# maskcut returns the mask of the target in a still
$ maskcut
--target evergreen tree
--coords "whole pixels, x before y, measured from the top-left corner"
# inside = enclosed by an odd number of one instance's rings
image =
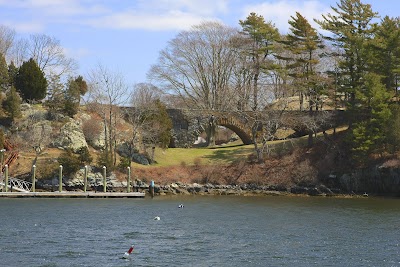
[[[77,113],[79,108],[81,95],[83,96],[87,91],[87,86],[86,81],[82,79],[84,78],[82,76],[78,76],[78,77],[74,79],[70,78],[67,83],[67,88],[65,92],[65,96],[63,108],[63,112],[69,116],[72,117]]]
[[[249,41],[246,51],[252,63],[250,71],[252,72],[253,101],[252,110],[259,110],[259,80],[262,72],[272,68],[271,59],[270,57],[273,56],[274,44],[279,38],[279,31],[272,22],[265,22],[264,17],[255,13],[251,13],[244,21],[240,20],[239,23],[242,28],[242,33],[248,37]]]
[[[18,73],[18,69],[15,65],[13,61],[12,60],[8,67],[9,83],[10,86],[15,86],[15,80]]]
[[[15,84],[17,89],[21,94],[22,98],[25,100],[41,100],[46,97],[47,87],[47,81],[44,74],[40,69],[36,62],[32,58],[28,61],[23,63],[19,69],[18,73],[16,77]]]
[[[355,160],[362,164],[366,163],[369,155],[372,153],[379,153],[383,150],[386,139],[386,131],[385,133],[386,126],[392,115],[389,106],[390,95],[380,80],[380,77],[376,74],[370,73],[365,76],[366,80],[365,85],[361,90],[357,91],[357,97],[363,106],[367,107],[364,111],[358,122],[355,123],[350,136],[352,148],[353,156]]]
[[[364,87],[365,75],[370,69],[368,62],[370,57],[370,46],[376,30],[376,24],[371,22],[378,14],[372,11],[371,5],[362,3],[361,0],[340,0],[336,7],[331,8],[337,14],[331,14],[323,15],[323,20],[316,20],[323,30],[329,31],[332,35],[323,37],[333,44],[343,54],[339,63],[339,71],[343,77],[346,96],[348,100],[348,110],[353,114],[351,121],[358,117],[357,110],[365,108],[359,105],[356,98],[357,91]]]
[[[3,107],[8,115],[13,121],[21,116],[21,99],[14,86],[12,86],[8,92],[7,90],[6,98],[4,102],[3,103]]]
[[[49,75],[48,88],[48,98],[45,104],[48,106],[50,114],[51,113],[55,113],[62,112],[65,99],[64,90],[65,92],[64,85],[61,83],[59,75],[51,75],[50,77]]]
[[[395,154],[395,153],[400,151],[400,106],[396,104],[394,104],[390,106],[391,111],[391,115],[386,125],[385,126],[386,142],[386,146],[387,146],[389,152]]]
[[[322,42],[318,35],[317,31],[310,25],[306,18],[302,16],[299,12],[296,12],[296,17],[291,16],[291,20],[289,20],[290,28],[290,32],[282,42],[287,50],[291,52],[292,57],[286,57],[285,59],[292,63],[288,64],[289,73],[294,79],[294,83],[299,90],[300,108],[302,111],[303,107],[303,102],[304,96],[307,96],[309,100],[309,108],[311,112],[313,107],[318,108],[318,101],[320,93],[317,82],[318,78],[315,68],[319,61],[317,53],[318,49],[323,47]]]
[[[370,64],[374,71],[382,76],[382,81],[388,91],[397,95],[398,80],[400,79],[400,18],[390,18],[386,15],[383,19],[377,29],[375,40],[373,44],[373,57]]]
[[[81,164],[90,164],[93,160],[92,156],[91,156],[89,151],[87,147],[82,147],[77,151],[78,157],[79,161],[80,159]]]
[[[0,91],[4,91],[3,92],[7,90],[9,85],[9,79],[8,68],[4,55],[0,53]]]
[[[63,152],[63,154],[62,152],[58,158],[58,162],[63,166],[63,170],[64,174],[68,176],[77,172],[81,167],[81,163],[78,157],[73,153],[71,149],[68,149]]]
[[[143,126],[143,138],[145,143],[155,146],[156,144],[165,149],[169,145],[171,136],[172,122],[167,112],[166,107],[158,98],[153,104],[153,108],[148,110],[148,115],[142,117],[147,121]]]

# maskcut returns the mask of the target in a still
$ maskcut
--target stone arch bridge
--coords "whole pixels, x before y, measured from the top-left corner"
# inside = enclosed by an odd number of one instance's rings
[[[328,111],[316,111],[311,114],[307,111],[274,111],[252,112],[232,112],[228,111],[224,112],[206,111],[198,111],[178,109],[168,109],[167,111],[171,118],[173,123],[173,134],[172,147],[186,147],[192,145],[202,131],[204,131],[211,118],[216,125],[223,126],[231,130],[237,134],[244,144],[253,144],[252,133],[252,127],[257,126],[259,131],[263,128],[261,123],[267,121],[278,124],[278,128],[290,128],[295,132],[295,136],[300,136],[308,134],[310,130],[315,131],[319,131],[324,130],[342,125],[347,121],[345,117],[345,112],[336,110]]]

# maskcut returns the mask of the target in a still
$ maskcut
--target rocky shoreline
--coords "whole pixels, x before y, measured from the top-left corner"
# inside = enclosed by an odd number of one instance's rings
[[[285,196],[292,195],[315,196],[324,196],[328,197],[343,196],[356,196],[365,197],[369,195],[364,193],[360,194],[344,192],[342,190],[329,188],[324,185],[312,186],[295,186],[291,187],[277,186],[270,186],[251,184],[232,185],[202,184],[195,183],[189,184],[177,182],[163,185],[154,184],[154,196],[161,196],[188,195],[214,195],[237,196]],[[107,178],[107,192],[127,192],[127,182]],[[84,184],[83,180],[74,179],[63,184],[63,190],[70,191],[83,191]],[[132,182],[131,192],[142,192],[150,196],[149,184],[140,180],[136,180]],[[100,179],[88,179],[87,190],[103,192],[103,186]],[[58,189],[58,182],[54,181],[43,181],[38,184],[38,188],[47,191],[54,191]]]
[[[193,184],[171,183],[171,184],[160,186],[155,185],[154,191],[156,195],[164,196],[169,195],[235,195],[239,196],[256,195],[270,195],[274,196],[289,195],[298,195],[321,196],[333,196],[343,194],[341,191],[330,189],[323,185],[314,187],[300,187],[298,186],[290,188],[271,186],[261,186],[253,184],[233,185],[224,185],[204,184],[204,185],[195,183]]]

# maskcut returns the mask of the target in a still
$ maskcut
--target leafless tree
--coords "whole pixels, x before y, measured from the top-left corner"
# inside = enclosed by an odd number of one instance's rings
[[[170,41],[167,47],[160,52],[158,63],[152,67],[149,73],[149,77],[161,83],[161,88],[165,88],[167,92],[180,96],[189,108],[201,110],[227,110],[232,109],[232,76],[236,55],[230,44],[233,37],[237,35],[237,31],[233,28],[225,26],[217,22],[205,22],[201,24],[193,27],[188,31],[184,31],[178,34],[174,39]]]
[[[42,71],[48,75],[52,74],[55,75],[60,76],[71,72],[77,68],[77,63],[72,59],[67,57],[63,48],[60,43],[60,41],[53,37],[43,34],[35,34],[30,36],[29,43],[29,53],[28,57],[34,59],[37,63]]]
[[[139,83],[134,85],[134,90],[130,101],[131,107],[126,108],[124,111],[124,116],[131,126],[130,131],[126,131],[124,137],[125,142],[128,154],[129,154],[129,161],[131,160],[132,156],[135,152],[140,150],[141,139],[141,135],[145,135],[151,138],[152,134],[150,131],[145,132],[146,129],[151,129],[150,123],[148,119],[152,114],[154,112],[156,112],[154,104],[156,100],[161,98],[161,91],[155,86],[151,84],[147,83]],[[146,147],[147,146],[143,145],[144,150],[146,151]]]
[[[89,101],[95,106],[98,113],[101,117],[104,123],[105,143],[105,147],[111,157],[110,160],[115,166],[116,162],[116,151],[117,133],[116,129],[117,121],[120,117],[120,107],[125,104],[130,97],[130,89],[121,73],[111,71],[100,64],[92,70],[88,77],[89,85]]]
[[[167,47],[160,52],[159,62],[150,69],[149,76],[162,83],[168,91],[180,95],[185,100],[188,107],[194,107],[198,109],[217,110],[223,110],[228,108],[231,76],[235,57],[235,53],[230,47],[231,38],[237,34],[236,30],[216,22],[206,22],[199,25],[195,26],[190,30],[179,33],[176,38],[170,41]]]
[[[0,53],[4,55],[7,59],[10,51],[10,50],[14,44],[15,34],[15,30],[3,25],[0,25]]]

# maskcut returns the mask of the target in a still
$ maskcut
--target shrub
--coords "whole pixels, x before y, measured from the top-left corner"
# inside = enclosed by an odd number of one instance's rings
[[[68,176],[77,172],[81,167],[81,162],[77,156],[73,154],[72,150],[69,149],[64,152],[58,157],[58,161],[62,166],[63,164],[63,173],[67,176]]]

